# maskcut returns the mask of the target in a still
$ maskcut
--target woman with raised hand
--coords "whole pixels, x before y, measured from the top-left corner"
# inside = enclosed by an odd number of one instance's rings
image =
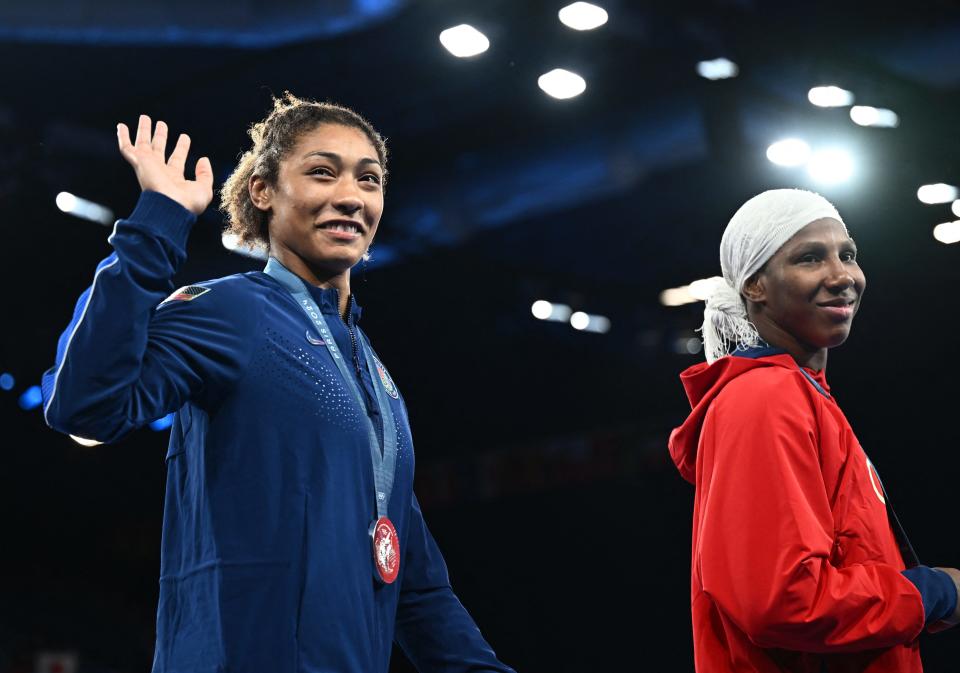
[[[119,151],[134,169],[143,192],[133,214],[118,222],[110,241],[115,251],[99,265],[58,345],[56,364],[43,378],[45,419],[56,430],[108,442],[175,410],[169,448],[154,672],[386,672],[395,639],[420,671],[506,671],[450,588],[446,567],[413,493],[414,453],[406,409],[398,388],[358,324],[360,308],[350,288],[350,269],[368,252],[383,213],[387,155],[383,140],[367,121],[348,108],[298,99],[288,93],[250,132],[253,142],[221,192],[230,227],[245,243],[268,246],[271,257],[264,271],[236,275],[174,289],[172,278],[184,261],[187,235],[212,198],[212,170],[206,157],[196,163],[194,180],[183,175],[191,140],[183,134],[167,157],[167,125],[141,116],[133,142],[125,125],[118,125]]]
[[[707,300],[703,333],[707,362],[689,368],[680,375],[693,411],[669,439],[670,452],[683,477],[696,485],[691,580],[695,664],[698,672],[921,672],[917,638],[925,627],[938,630],[960,622],[957,593],[960,571],[920,565],[890,506],[879,477],[834,398],[825,377],[828,350],[845,342],[867,283],[857,260],[857,249],[836,209],[820,195],[800,190],[771,190],[754,197],[741,207],[725,229],[720,246],[722,280]]]

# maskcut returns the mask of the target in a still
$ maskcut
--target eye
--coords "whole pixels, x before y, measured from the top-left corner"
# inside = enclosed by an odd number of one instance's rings
[[[798,258],[799,263],[815,263],[819,261],[819,256],[814,253],[805,253]]]
[[[310,175],[318,175],[326,177],[334,177],[333,171],[327,167],[323,166],[319,166],[309,170],[308,173]]]
[[[369,182],[378,185],[382,184],[382,180],[380,176],[374,173],[367,173],[362,175],[360,179],[362,181]]]
[[[852,250],[848,250],[841,253],[841,260],[845,262],[855,262],[857,257],[857,252]]]

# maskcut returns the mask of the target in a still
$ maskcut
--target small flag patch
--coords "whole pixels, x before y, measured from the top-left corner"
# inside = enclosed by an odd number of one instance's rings
[[[191,301],[204,294],[209,292],[209,288],[203,287],[196,285],[188,285],[180,288],[174,292],[158,305],[158,308],[175,301]]]

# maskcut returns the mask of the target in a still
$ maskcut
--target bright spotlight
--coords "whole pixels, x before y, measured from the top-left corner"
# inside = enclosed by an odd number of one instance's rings
[[[836,184],[844,182],[851,178],[855,169],[853,159],[849,153],[841,149],[827,149],[813,153],[807,165],[807,172],[813,180],[826,184]]]
[[[538,79],[538,85],[544,92],[553,97],[559,99],[568,99],[579,95],[585,91],[586,87],[586,82],[582,77],[572,72],[558,68],[542,75]]]
[[[584,331],[601,334],[606,333],[610,330],[611,324],[610,320],[606,316],[588,314],[588,324],[582,329]]]
[[[951,210],[956,217],[960,217],[960,200],[954,200],[951,206]]]
[[[934,238],[940,242],[946,244],[952,244],[960,242],[960,221],[955,221],[939,224],[934,228],[933,233]]]
[[[531,310],[534,317],[540,320],[545,320],[550,316],[553,311],[553,306],[550,302],[543,300],[537,300],[532,305]]]
[[[737,64],[725,58],[717,58],[712,60],[700,61],[697,65],[697,73],[702,77],[709,80],[721,80],[736,77],[739,71]]]
[[[452,54],[457,57],[462,58],[474,56],[484,52],[489,48],[489,40],[482,32],[467,24],[462,24],[443,30],[439,36],[440,43]]]
[[[571,313],[570,307],[561,303],[555,303],[544,300],[536,300],[531,307],[531,311],[536,319],[557,322],[566,322],[569,320]]]
[[[102,442],[93,439],[85,438],[79,436],[73,435],[69,435],[72,440],[78,444],[85,447],[91,447],[103,444]]]
[[[810,89],[808,93],[808,100],[813,104],[820,107],[844,107],[852,104],[855,100],[852,92],[835,86],[819,86]]]
[[[229,251],[251,258],[266,260],[269,255],[267,249],[263,244],[255,243],[242,243],[238,235],[229,231],[223,231],[221,238],[222,246]]]
[[[58,208],[63,212],[80,218],[85,219],[106,225],[112,225],[114,221],[114,215],[111,210],[101,205],[85,199],[76,196],[68,192],[60,192],[56,197],[55,201]]]
[[[559,12],[559,18],[561,22],[572,29],[584,31],[594,29],[606,23],[608,19],[608,14],[603,8],[596,5],[585,2],[574,2],[574,3],[564,7]]]
[[[0,389],[7,391],[12,390],[15,385],[15,380],[12,374],[4,372],[6,373],[0,374]]]
[[[170,428],[173,424],[175,416],[174,412],[149,423],[149,427],[155,431],[162,431]]]
[[[899,124],[899,118],[897,114],[891,110],[883,108],[877,108],[869,106],[853,106],[850,110],[850,116],[852,121],[859,125],[864,126],[887,128],[896,128]]]
[[[922,185],[917,191],[917,198],[922,202],[926,204],[938,204],[950,202],[958,199],[959,194],[957,187],[948,184],[940,183]]]
[[[576,311],[570,317],[570,323],[573,328],[581,331],[586,329],[590,321],[590,316],[584,312],[580,311]]]
[[[768,159],[775,164],[788,167],[798,166],[806,163],[811,153],[811,148],[805,141],[795,138],[788,138],[775,142],[769,146],[766,153]]]
[[[34,409],[40,406],[42,402],[42,394],[39,386],[34,385],[30,387],[23,393],[21,395],[18,401],[20,408],[27,411]]]

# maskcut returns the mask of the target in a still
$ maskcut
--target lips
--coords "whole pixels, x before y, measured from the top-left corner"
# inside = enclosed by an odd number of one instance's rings
[[[817,304],[831,319],[837,322],[844,322],[851,319],[854,313],[855,299],[843,298],[838,298],[825,302],[821,302]]]

